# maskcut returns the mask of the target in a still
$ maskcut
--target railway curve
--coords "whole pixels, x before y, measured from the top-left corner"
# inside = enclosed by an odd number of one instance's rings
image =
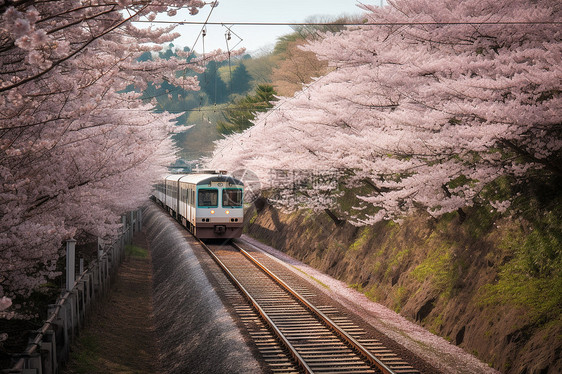
[[[271,372],[342,373],[393,373],[412,374],[420,372],[375,339],[361,339],[364,331],[352,323],[336,309],[330,306],[316,306],[306,299],[310,292],[307,288],[295,289],[278,276],[257,258],[260,254],[252,254],[236,244],[202,244],[249,303],[261,321],[259,327],[249,332],[265,360],[270,366]],[[239,304],[235,308],[242,318],[251,321],[255,326],[257,317],[248,309]]]

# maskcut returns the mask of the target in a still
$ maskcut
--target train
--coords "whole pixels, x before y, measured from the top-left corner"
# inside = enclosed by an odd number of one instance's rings
[[[200,239],[228,239],[239,238],[242,234],[244,219],[243,209],[244,185],[242,181],[235,178],[222,171],[202,171],[188,174],[170,174],[161,179],[155,186],[153,195],[157,202],[161,205],[175,218],[195,236]]]

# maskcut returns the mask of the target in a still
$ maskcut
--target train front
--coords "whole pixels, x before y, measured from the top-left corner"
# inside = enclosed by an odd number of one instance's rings
[[[195,235],[200,238],[222,238],[227,239],[241,237],[243,226],[243,199],[244,189],[243,182],[226,175],[216,175],[197,185],[197,205]]]

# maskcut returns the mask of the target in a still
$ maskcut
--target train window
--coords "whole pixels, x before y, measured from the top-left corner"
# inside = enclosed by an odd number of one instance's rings
[[[222,203],[223,207],[241,207],[242,205],[242,189],[229,189],[225,188],[224,190],[223,188]]]
[[[216,189],[199,189],[198,192],[198,206],[201,207],[217,207],[218,205],[218,190]]]

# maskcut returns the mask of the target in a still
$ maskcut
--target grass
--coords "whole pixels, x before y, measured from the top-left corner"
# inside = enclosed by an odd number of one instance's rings
[[[546,227],[536,229],[525,235],[520,228],[511,234],[506,236],[501,244],[502,248],[513,258],[499,268],[499,275],[497,283],[485,286],[481,302],[486,305],[511,304],[525,308],[534,322],[540,324],[558,318],[562,315],[562,231],[547,224]],[[542,222],[544,223],[552,219],[548,214]]]
[[[107,353],[108,347],[103,346],[108,344],[103,337],[97,336],[95,332],[84,331],[78,340],[76,346],[73,350],[71,360],[68,364],[62,371],[63,374],[96,374],[108,372],[126,374],[146,374],[147,372],[143,370],[135,368],[134,357],[131,357],[126,360],[111,358]]]
[[[349,249],[352,251],[362,250],[368,243],[370,239],[374,234],[374,233],[371,227],[367,226],[366,227],[362,227],[360,230],[360,234],[352,244],[350,245]]]
[[[135,258],[139,258],[143,259],[148,258],[148,250],[145,249],[134,245],[126,245],[125,250],[127,256],[130,256]]]
[[[319,284],[323,287],[327,289],[330,289],[330,287],[313,276],[310,275],[304,271],[295,266],[291,266],[300,272],[307,276]]]
[[[69,368],[71,372],[82,373],[86,374],[91,373],[97,373],[97,363],[101,350],[100,346],[101,344],[97,337],[88,332],[84,332],[79,339],[78,344],[79,349],[76,349],[73,355],[72,367]]]
[[[384,279],[388,279],[395,271],[394,269],[400,266],[402,262],[406,261],[407,258],[410,254],[411,249],[406,246],[403,250],[399,247],[393,247],[390,251],[387,260],[386,271],[384,275]]]
[[[380,287],[379,287],[375,284],[373,284],[365,293],[364,291],[365,296],[369,299],[375,302],[379,302],[380,300],[384,299],[384,289]]]
[[[431,324],[429,327],[430,332],[434,334],[439,335],[440,330],[443,324],[443,313],[440,313],[439,315],[434,318],[431,322]],[[444,337],[449,341],[451,341],[451,337]]]
[[[440,241],[436,242],[434,248],[420,264],[413,269],[412,274],[419,283],[423,283],[425,279],[430,279],[433,286],[446,298],[450,297],[456,278],[459,274],[455,274],[453,256],[453,243],[448,243],[440,239]],[[428,240],[431,240],[434,235],[433,233]]]
[[[514,203],[521,219],[512,223],[506,233],[498,244],[498,249],[503,251],[504,257],[509,260],[499,267],[498,282],[486,285],[482,290],[480,301],[483,305],[512,305],[521,307],[536,325],[548,324],[551,320],[562,320],[562,198],[560,194],[558,184],[540,185],[535,187],[536,191],[524,196]]]
[[[250,218],[249,223],[250,225],[254,223],[258,216],[257,210],[254,210],[253,213],[252,217]]]
[[[393,296],[393,302],[392,309],[397,313],[399,313],[406,302],[409,295],[407,288],[402,286],[400,286],[394,291]]]

